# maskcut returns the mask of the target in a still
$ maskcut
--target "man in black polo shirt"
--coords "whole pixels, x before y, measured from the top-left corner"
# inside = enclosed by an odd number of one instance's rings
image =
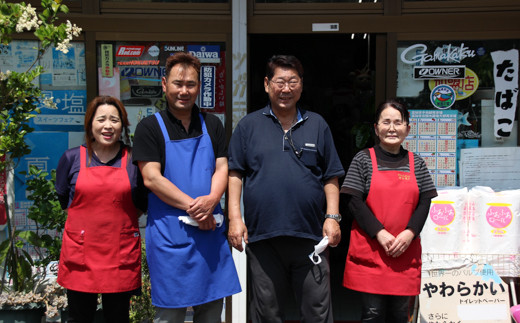
[[[315,113],[303,110],[296,105],[302,93],[303,67],[295,56],[272,56],[268,63],[264,86],[271,102],[263,109],[249,114],[239,122],[232,136],[229,146],[229,227],[228,240],[239,251],[243,250],[243,240],[247,243],[246,250],[250,272],[251,318],[254,323],[268,322],[273,323],[284,323],[284,303],[293,291],[300,309],[300,314],[303,322],[333,322],[329,280],[329,268],[326,250],[321,253],[321,263],[316,264],[308,258],[315,246],[326,236],[331,247],[337,245],[341,239],[339,207],[339,191],[338,178],[345,173],[334,146],[330,129],[322,117]],[[242,187],[245,224],[242,220],[240,206]]]
[[[142,120],[137,126],[134,139],[133,162],[138,164],[146,187],[150,190],[148,208],[148,220],[146,230],[146,250],[152,288],[152,304],[158,308],[154,323],[171,323],[184,322],[187,307],[194,306],[194,322],[203,323],[220,322],[224,297],[240,292],[240,285],[226,238],[220,199],[227,186],[227,162],[224,128],[216,116],[200,112],[195,102],[200,90],[200,61],[188,53],[177,53],[167,59],[162,85],[168,105],[166,109]]]

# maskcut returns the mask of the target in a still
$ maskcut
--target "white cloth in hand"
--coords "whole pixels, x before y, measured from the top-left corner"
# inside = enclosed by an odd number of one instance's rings
[[[321,253],[327,248],[329,241],[328,236],[325,236],[318,244],[314,246],[314,252],[312,252],[309,256],[310,260],[316,265],[320,263],[321,263],[322,259],[319,255]]]
[[[179,216],[179,221],[181,221],[186,224],[193,226],[199,226],[198,222],[189,216]],[[224,216],[221,214],[213,214],[214,217],[216,222],[216,226],[218,227],[222,226],[224,220]]]

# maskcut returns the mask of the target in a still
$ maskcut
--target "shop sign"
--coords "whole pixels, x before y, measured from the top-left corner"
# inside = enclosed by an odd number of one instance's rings
[[[441,84],[432,89],[430,96],[431,102],[435,108],[440,109],[449,109],[453,105],[456,100],[456,95],[454,89],[450,86],[445,84]]]
[[[101,47],[101,65],[102,63],[101,71],[102,77],[113,77],[113,52],[112,54],[113,49],[112,44],[102,44]]]
[[[147,86],[141,85],[139,86],[131,86],[131,97],[144,98],[158,98],[162,97],[162,87],[160,86]]]
[[[123,46],[119,46],[116,53],[116,57],[140,57],[142,54],[145,48],[145,46],[135,46],[121,45]]]
[[[518,94],[519,54],[518,49],[512,49],[508,51],[496,51],[491,53],[494,64],[494,70],[493,68],[495,86],[494,115],[495,124],[494,129],[496,137],[509,137],[512,130],[516,112]]]
[[[216,66],[201,66],[201,80],[200,103],[200,107],[206,109],[215,109],[215,80],[216,76],[215,74],[216,70]]]
[[[417,80],[446,79],[465,79],[465,65],[442,65],[440,66],[414,66],[414,79]]]
[[[509,299],[508,286],[497,274],[492,266],[485,264],[483,266],[473,265],[456,269],[441,269],[429,271],[429,277],[423,276],[421,282],[421,292],[419,296],[420,306],[420,322],[432,323],[451,322],[495,322],[507,323],[511,322],[509,311],[510,306]]]
[[[220,45],[188,45],[188,52],[199,59],[203,63],[220,63]]]
[[[160,60],[132,60],[128,61],[119,61],[118,60],[117,65],[124,66],[155,66],[160,64]]]
[[[447,44],[436,48],[432,54],[428,54],[427,49],[429,48],[424,44],[415,44],[405,49],[401,54],[401,58],[402,62],[407,64],[424,66],[427,63],[440,62],[446,64],[454,64],[460,63],[465,59],[475,57],[476,55],[475,51],[468,48],[462,42],[460,46],[454,46],[451,44]]]
[[[42,93],[45,97],[53,97],[56,104],[56,109],[46,107],[45,105],[41,104],[40,105],[41,112],[31,119],[30,124],[36,131],[78,131],[79,129],[83,129],[84,117],[87,105],[87,97],[86,90],[43,90]]]
[[[184,46],[172,45],[164,45],[164,51],[167,52],[183,52],[184,50]]]
[[[430,90],[432,90],[436,87],[442,84],[449,85],[455,91],[456,95],[456,100],[461,100],[469,97],[475,93],[478,88],[479,84],[479,79],[475,72],[470,69],[466,67],[465,70],[465,77],[462,79],[448,79],[430,80],[428,83]]]
[[[122,67],[120,73],[121,79],[131,79],[156,81],[160,81],[162,76],[164,76],[165,71],[164,67],[133,66],[134,67]]]

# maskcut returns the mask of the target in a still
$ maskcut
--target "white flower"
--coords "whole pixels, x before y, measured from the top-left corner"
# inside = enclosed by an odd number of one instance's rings
[[[5,73],[0,71],[0,81],[4,81],[5,80],[10,76],[11,72],[10,70],[7,70]]]
[[[57,109],[57,106],[55,102],[54,101],[54,97],[44,97],[43,101],[43,105],[47,108],[52,109]]]
[[[41,22],[38,19],[35,8],[34,8],[29,4],[26,6],[21,6],[22,10],[22,14],[18,20],[16,27],[16,32],[23,32],[25,28],[28,31],[32,30],[33,28],[36,29],[40,26]]]
[[[70,42],[73,38],[73,36],[78,37],[82,30],[82,29],[76,26],[76,24],[72,24],[69,20],[67,20],[66,25],[66,32],[67,36],[66,37],[62,42],[57,45],[56,50],[58,50],[66,54],[68,53],[68,50],[71,46]]]

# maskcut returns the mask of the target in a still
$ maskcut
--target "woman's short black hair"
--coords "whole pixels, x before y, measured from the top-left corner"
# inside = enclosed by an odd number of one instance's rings
[[[375,116],[375,124],[377,124],[381,115],[382,111],[388,107],[392,107],[399,111],[401,115],[402,121],[406,123],[407,124],[409,124],[409,112],[406,106],[398,101],[394,99],[389,99],[379,105],[376,111]]]

